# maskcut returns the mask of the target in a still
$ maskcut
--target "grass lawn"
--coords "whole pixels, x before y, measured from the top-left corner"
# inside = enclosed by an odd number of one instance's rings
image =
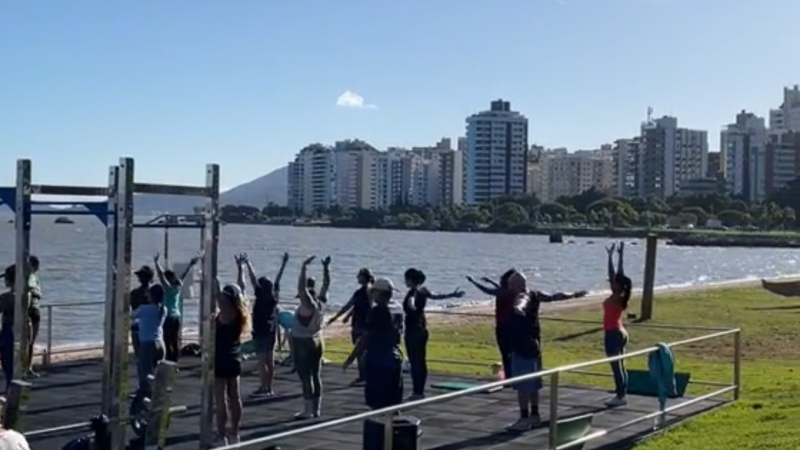
[[[784,299],[758,289],[730,289],[659,296],[656,303],[653,323],[742,328],[742,394],[739,402],[689,422],[646,442],[639,447],[643,450],[662,450],[684,448],[692,450],[736,449],[800,449],[800,300]],[[432,327],[428,354],[429,359],[475,361],[475,365],[432,363],[431,370],[440,372],[490,375],[489,365],[499,359],[495,348],[492,322],[487,318],[476,318],[472,324]],[[603,357],[602,332],[592,325],[552,321],[543,321],[545,361],[546,368]],[[693,380],[732,382],[733,335],[676,348],[677,371],[691,371]],[[703,331],[668,330],[630,327],[631,349],[644,348],[659,342],[671,342],[708,333]],[[561,382],[587,384],[611,388],[611,378],[575,374],[563,377]],[[562,313],[562,317],[596,320],[600,318],[599,307]],[[328,343],[331,351],[349,351],[350,346],[341,340]],[[629,367],[644,367],[646,361],[642,358],[630,362]],[[708,388],[690,386],[689,393],[696,393]],[[597,366],[594,371],[610,371],[606,366]],[[638,311],[639,303],[633,303],[630,311]]]

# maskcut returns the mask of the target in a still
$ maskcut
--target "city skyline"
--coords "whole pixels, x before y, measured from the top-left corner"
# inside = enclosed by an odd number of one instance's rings
[[[660,115],[675,115],[692,128],[709,130],[711,149],[716,148],[717,131],[732,111],[745,109],[765,115],[775,101],[775,86],[791,85],[800,63],[773,50],[773,34],[779,29],[784,43],[800,37],[792,21],[800,12],[800,3],[776,0],[767,8],[753,8],[747,2],[670,0],[540,1],[509,0],[501,5],[411,1],[388,5],[358,0],[342,5],[310,0],[284,5],[248,0],[231,5],[207,0],[187,4],[146,0],[133,3],[62,2],[56,5],[19,2],[3,4],[0,25],[4,69],[0,74],[4,107],[0,111],[0,149],[12,158],[29,157],[34,161],[37,182],[104,184],[107,167],[121,155],[136,157],[140,175],[150,181],[197,184],[207,161],[222,165],[222,186],[230,187],[279,167],[307,142],[329,142],[356,136],[379,147],[420,145],[463,133],[462,118],[491,99],[507,98],[530,120],[530,142],[548,147],[591,148],[616,136],[632,133],[650,106]],[[726,48],[749,56],[736,70],[726,70]],[[13,181],[13,167],[4,163],[0,169],[0,185]],[[674,51],[662,51],[666,42]]]

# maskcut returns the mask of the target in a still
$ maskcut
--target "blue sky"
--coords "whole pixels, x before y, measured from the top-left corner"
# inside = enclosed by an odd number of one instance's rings
[[[465,117],[501,96],[530,118],[530,143],[588,149],[636,133],[649,105],[658,114],[677,114],[681,125],[709,130],[715,150],[719,129],[743,107],[762,115],[779,104],[783,86],[800,82],[800,59],[795,57],[800,36],[800,2],[793,0],[454,0],[362,0],[112,1],[3,1],[0,16],[0,186],[14,183],[14,158],[32,157],[36,183],[106,184],[107,167],[123,155],[136,157],[139,180],[178,183],[203,183],[205,162],[221,163],[224,187],[232,187],[283,165],[306,143],[359,137],[379,146],[431,144],[441,137],[462,135]],[[354,92],[349,107],[336,107],[337,98],[346,91]]]

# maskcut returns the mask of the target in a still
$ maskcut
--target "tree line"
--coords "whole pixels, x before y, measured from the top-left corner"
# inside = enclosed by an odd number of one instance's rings
[[[313,215],[304,217],[289,208],[272,204],[260,209],[248,206],[225,205],[222,209],[223,220],[229,223],[295,223],[298,219],[323,222],[342,227],[425,229],[458,231],[475,230],[522,232],[530,228],[561,226],[565,225],[606,228],[705,227],[711,221],[725,227],[742,229],[781,230],[797,229],[800,225],[796,212],[800,207],[800,176],[782,189],[772,194],[764,202],[747,202],[741,199],[718,194],[691,196],[676,196],[665,200],[640,197],[628,198],[614,197],[593,188],[578,195],[558,198],[555,202],[544,203],[534,194],[523,194],[499,198],[479,207],[455,206],[418,206],[397,204],[384,211],[355,209],[349,210],[337,206],[326,210],[315,211]]]

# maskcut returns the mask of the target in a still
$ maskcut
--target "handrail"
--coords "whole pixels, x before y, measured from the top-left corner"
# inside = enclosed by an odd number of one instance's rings
[[[621,355],[567,365],[515,377],[509,379],[492,382],[458,391],[439,395],[384,408],[365,412],[275,434],[221,447],[214,450],[236,450],[273,443],[303,434],[337,427],[378,417],[390,417],[402,411],[423,407],[502,388],[520,383],[566,372],[577,370],[596,365],[609,363],[645,355],[658,351],[659,347],[653,346],[645,349],[635,351]],[[740,328],[736,328],[665,344],[670,348],[677,347],[733,334],[737,334],[741,332]],[[551,427],[554,427],[557,420],[551,420]],[[385,430],[384,435],[391,434]]]

